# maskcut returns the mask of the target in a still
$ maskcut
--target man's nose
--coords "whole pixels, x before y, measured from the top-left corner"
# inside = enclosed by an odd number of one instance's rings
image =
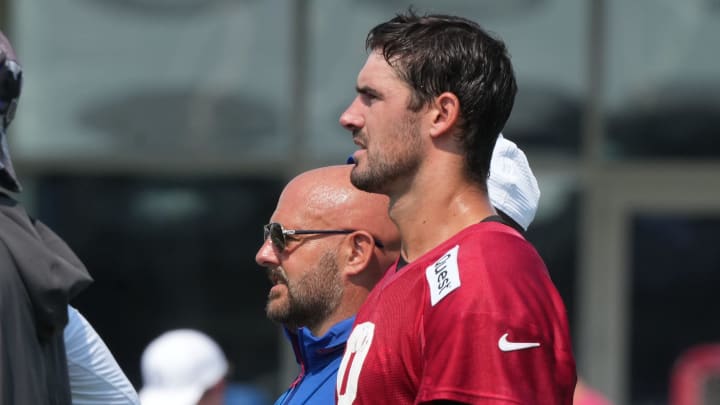
[[[357,97],[340,116],[339,123],[346,129],[352,132],[356,131],[364,126],[364,120],[362,116],[359,112],[357,106],[358,99]]]
[[[269,267],[278,264],[278,259],[274,248],[269,238],[263,242],[256,254],[255,259],[257,264],[263,267]]]

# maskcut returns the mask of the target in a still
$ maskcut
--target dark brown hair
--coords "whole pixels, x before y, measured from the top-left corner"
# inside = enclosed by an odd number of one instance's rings
[[[418,16],[412,9],[372,28],[367,37],[366,48],[370,51],[379,51],[398,74],[413,89],[409,109],[417,111],[443,92],[450,92],[456,95],[460,102],[460,130],[457,134],[464,148],[467,175],[473,180],[484,186],[489,172],[489,164],[496,139],[508,119],[513,106],[517,87],[510,58],[503,42],[494,38],[474,22],[461,17],[442,15],[432,15]]]

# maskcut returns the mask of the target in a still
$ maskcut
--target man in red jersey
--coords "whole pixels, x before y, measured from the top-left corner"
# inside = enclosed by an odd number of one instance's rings
[[[512,109],[517,86],[505,46],[472,21],[452,16],[418,16],[411,11],[371,29],[366,44],[370,54],[357,79],[357,97],[339,119],[360,149],[353,154],[352,183],[361,190],[385,194],[390,198],[389,213],[401,234],[401,258],[375,287],[358,313],[338,374],[336,392],[339,404],[417,404],[430,403],[571,405],[576,376],[565,308],[541,258],[519,232],[501,222],[488,197],[487,182],[492,149]]]

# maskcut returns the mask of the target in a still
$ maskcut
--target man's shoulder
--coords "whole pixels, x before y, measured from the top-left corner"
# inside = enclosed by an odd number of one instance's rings
[[[477,301],[487,301],[488,291],[492,290],[492,296],[507,294],[512,295],[518,288],[523,289],[522,284],[536,285],[547,278],[547,268],[533,246],[515,231],[505,232],[506,225],[498,224],[494,229],[484,229],[467,232],[451,244],[443,246],[432,257],[417,265],[423,267],[417,271],[424,274],[430,308],[434,310],[438,307],[445,307],[439,303],[452,296],[462,296],[462,300],[452,299],[454,310],[460,305],[472,305]]]
[[[533,265],[539,265],[543,267],[542,260],[534,246],[512,227],[501,223],[494,222],[481,224],[471,228],[468,232],[464,233],[457,243],[460,247],[460,256],[461,266],[465,263],[470,264],[473,270],[479,265],[490,267],[509,265],[513,267]]]

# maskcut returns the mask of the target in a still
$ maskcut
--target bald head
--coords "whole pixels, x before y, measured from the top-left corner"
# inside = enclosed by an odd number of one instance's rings
[[[290,328],[305,326],[316,336],[321,336],[334,324],[355,314],[371,290],[399,255],[400,242],[398,230],[388,216],[389,199],[385,196],[360,191],[350,184],[350,173],[352,166],[325,167],[300,174],[288,183],[280,196],[270,221],[280,223],[285,230],[306,231],[295,235],[290,233],[287,240],[274,244],[272,236],[266,236],[255,257],[257,263],[266,269],[273,285],[269,292],[266,313],[269,318]]]
[[[399,234],[395,225],[388,216],[388,209],[389,199],[383,195],[368,193],[357,189],[350,182],[351,165],[323,167],[302,173],[289,182],[280,197],[278,209],[286,203],[293,204],[298,217],[303,217],[313,222],[313,226],[331,229],[355,229],[367,231],[382,242],[389,250],[399,250]]]

